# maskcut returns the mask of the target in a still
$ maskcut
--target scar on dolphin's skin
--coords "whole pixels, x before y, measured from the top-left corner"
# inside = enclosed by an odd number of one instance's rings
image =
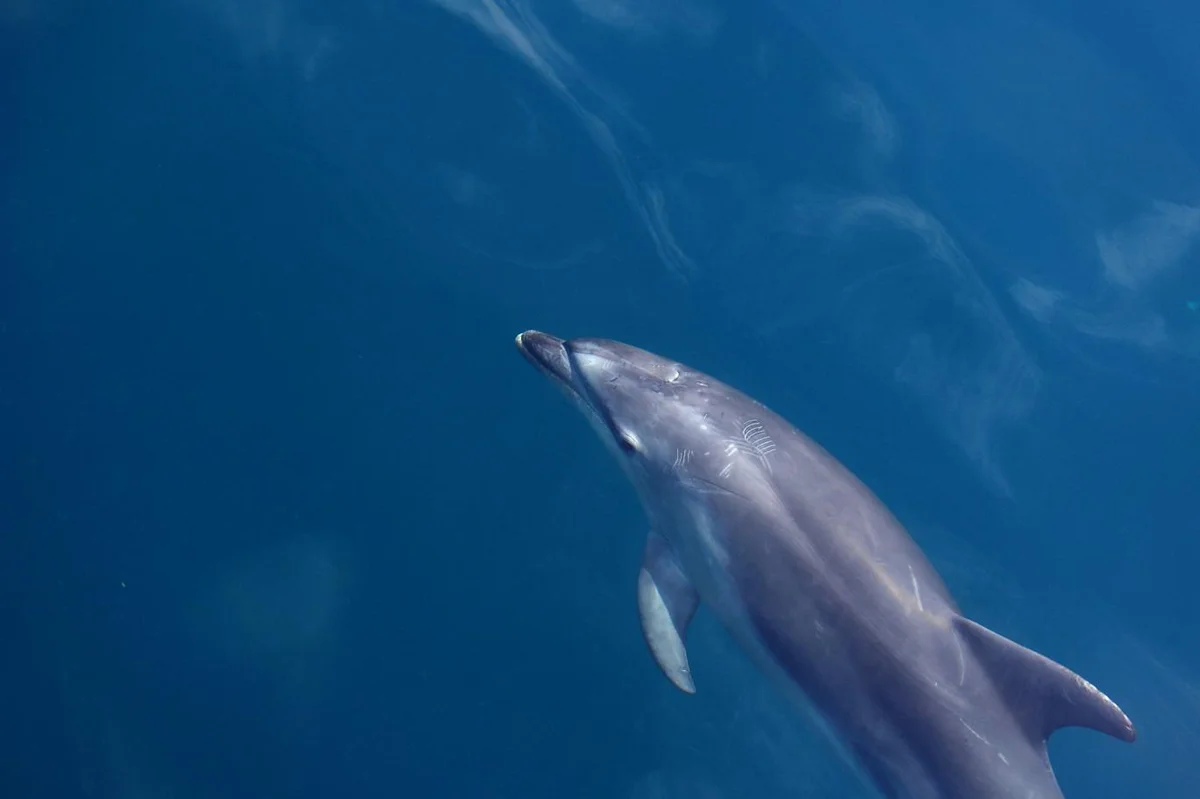
[[[920,588],[916,575],[911,565],[910,564],[909,570],[914,593],[918,608],[922,612],[926,611],[921,599]]]

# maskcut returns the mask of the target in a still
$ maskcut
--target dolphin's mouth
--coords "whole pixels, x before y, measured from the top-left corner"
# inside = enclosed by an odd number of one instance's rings
[[[564,340],[542,332],[531,330],[517,335],[515,344],[528,361],[549,377],[564,390],[573,395],[578,394],[574,384],[570,357]]]
[[[570,343],[551,335],[532,330],[519,334],[516,338],[517,347],[530,362],[546,375],[586,414],[602,426],[618,442],[628,441],[628,437],[621,434],[610,413],[596,395],[594,388],[590,385],[576,361],[577,354]]]

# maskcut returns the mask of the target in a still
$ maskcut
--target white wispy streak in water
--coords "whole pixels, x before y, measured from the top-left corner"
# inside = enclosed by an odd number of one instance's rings
[[[923,180],[941,218],[1004,275],[1011,297],[1050,336],[1078,351],[1078,344],[1121,346],[1155,356],[1183,356],[1184,373],[1198,375],[1194,361],[1200,358],[1200,324],[1194,275],[1200,272],[1200,260],[1194,247],[1200,203],[1200,162],[1193,147],[1138,74],[1106,54],[1103,43],[1074,29],[1069,18],[1045,16],[1032,4],[985,0],[948,19],[933,5],[916,5],[901,19],[880,16],[877,0],[775,0],[777,9],[808,35],[833,47],[862,75],[875,81],[885,97],[901,99],[922,133],[907,140],[921,155]],[[1154,30],[1165,51],[1187,39],[1172,11],[1147,7],[1139,10],[1145,31]],[[1004,173],[1004,197],[1016,200],[999,209],[986,199],[996,191],[993,181],[964,182],[963,166],[982,165],[981,175]],[[1112,358],[1085,359],[1095,368],[1112,369]]]
[[[1155,305],[1169,296],[1181,310],[1190,298],[1185,294],[1171,294],[1170,284],[1183,282],[1191,265],[1193,275],[1200,262],[1196,255],[1200,232],[1200,207],[1159,201],[1126,223],[1095,232],[1094,241],[1098,267],[1092,295],[1083,295],[1026,277],[1018,277],[1009,288],[1014,300],[1032,317],[1045,325],[1065,327],[1096,339],[1131,345],[1149,351],[1165,352],[1200,359],[1200,321],[1189,330],[1171,331],[1162,310]]]
[[[695,264],[680,246],[671,230],[661,188],[649,179],[639,179],[630,167],[620,138],[614,131],[614,118],[618,118],[623,134],[634,138],[644,145],[645,135],[632,120],[620,112],[618,104],[588,76],[566,49],[562,47],[540,20],[528,3],[499,0],[430,0],[439,6],[471,23],[495,42],[522,60],[567,104],[611,165],[632,210],[636,213],[652,240],[659,258],[678,277],[685,280],[695,275]]]
[[[672,33],[681,33],[698,41],[707,41],[722,23],[721,14],[710,6],[689,0],[572,0],[577,9],[590,18],[625,34],[648,39]]]
[[[829,282],[837,288],[839,306],[854,301],[852,313],[836,314],[833,319],[850,341],[866,339],[869,350],[883,353],[895,376],[932,411],[931,416],[977,465],[993,487],[1007,494],[1011,490],[993,450],[996,426],[1019,422],[1032,408],[1042,381],[1042,372],[1016,335],[988,286],[945,227],[932,215],[904,196],[836,195],[797,188],[788,215],[792,232],[799,237],[825,237],[844,246],[860,246],[890,229],[914,237],[921,247],[913,256],[877,264],[863,274],[814,281],[818,286]],[[925,320],[926,307],[936,307],[953,320],[954,336],[929,327]],[[774,324],[812,324],[811,319],[776,315]],[[858,259],[830,257],[819,268],[825,271],[838,269],[838,261],[849,263]],[[887,288],[904,286],[901,292]]]

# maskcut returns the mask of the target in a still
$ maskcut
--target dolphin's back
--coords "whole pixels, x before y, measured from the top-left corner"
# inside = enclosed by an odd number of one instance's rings
[[[942,617],[960,612],[939,574],[901,524],[871,490],[829,452],[777,414],[742,394],[743,416],[753,415],[773,439],[767,480],[775,499],[791,524],[765,523],[756,545],[785,549],[815,572],[809,578],[822,581],[822,594],[831,591],[860,609],[864,601],[878,606],[880,613],[931,613]]]
[[[1108,698],[1069,670],[964,618],[940,576],[908,533],[869,488],[821,446],[775,414],[750,400],[761,423],[774,437],[768,479],[774,502],[746,502],[751,486],[722,498],[719,512],[734,533],[728,539],[730,570],[750,625],[771,658],[839,732],[885,796],[1008,798],[1015,778],[999,772],[1017,772],[1025,796],[1047,799],[1061,798],[1044,746],[1049,734],[1063,726],[1086,726],[1128,741],[1134,737],[1131,722]]]

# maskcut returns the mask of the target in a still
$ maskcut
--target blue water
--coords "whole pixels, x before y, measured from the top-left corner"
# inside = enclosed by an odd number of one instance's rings
[[[704,613],[689,637],[698,695],[676,692],[648,658],[637,627],[632,586],[646,530],[633,494],[578,416],[519,358],[511,339],[524,328],[624,339],[719,375],[782,412],[852,467],[907,524],[972,617],[1074,668],[1115,699],[1139,726],[1132,747],[1083,729],[1057,733],[1050,752],[1067,797],[1200,797],[1200,515],[1200,10],[1188,3],[871,0],[164,0],[154,4],[5,0],[0,5],[0,528],[4,532],[1,793],[16,797],[604,797],[610,799],[862,796],[860,787],[826,744],[785,709]]]

